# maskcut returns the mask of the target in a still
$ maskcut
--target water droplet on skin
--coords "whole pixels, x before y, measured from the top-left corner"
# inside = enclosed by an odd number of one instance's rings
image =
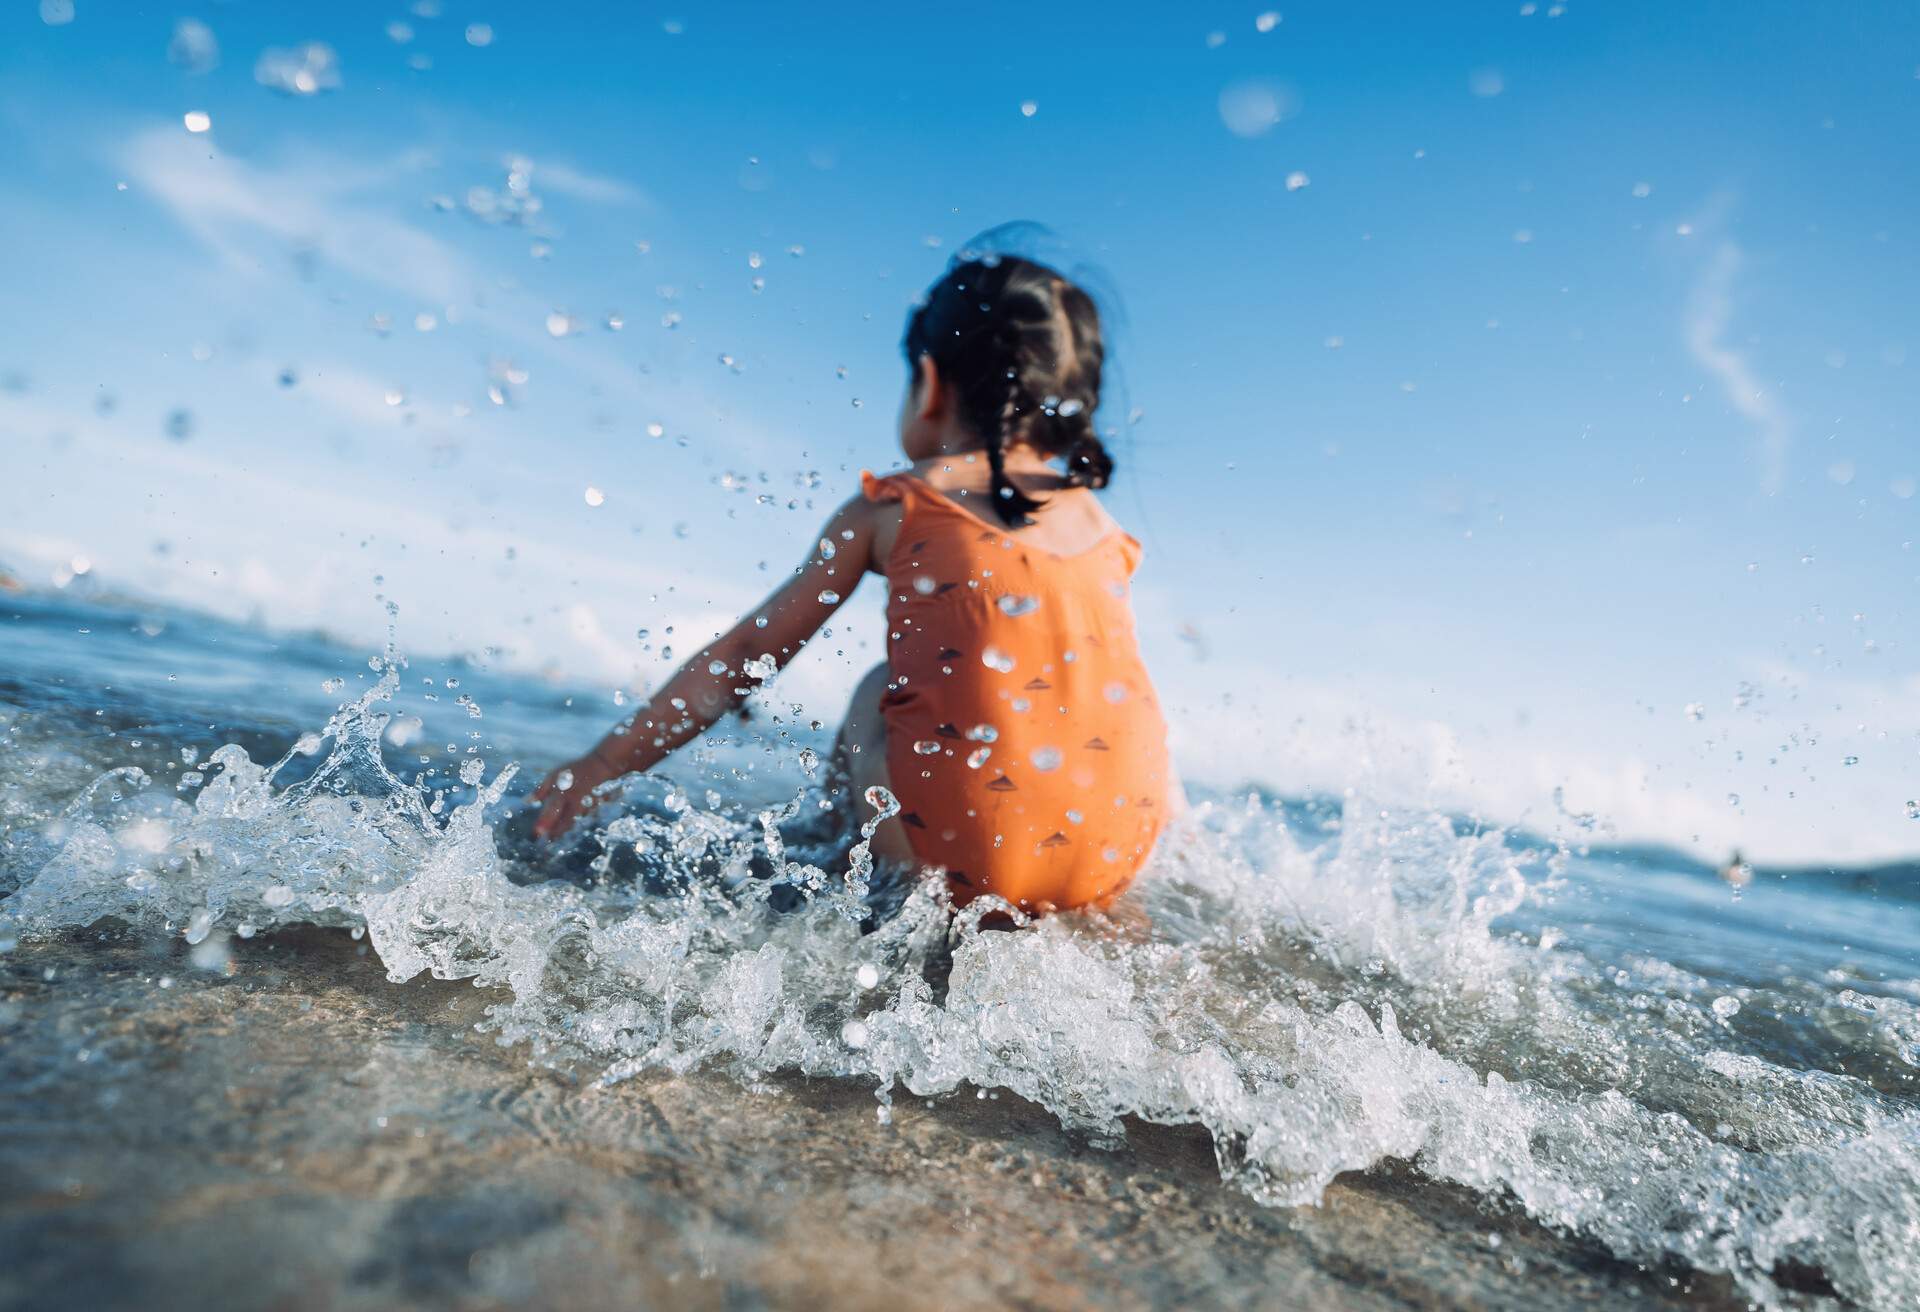
[[[717,659],[710,662],[708,666],[709,674],[717,676],[727,673],[728,668],[725,662]]]
[[[1110,682],[1103,688],[1103,697],[1112,704],[1118,704],[1125,701],[1129,695],[1129,691],[1124,684],[1117,682]]]
[[[1015,661],[1012,656],[993,646],[987,646],[981,654],[982,663],[989,668],[1001,673],[1010,673],[1015,667]]]
[[[1058,748],[1050,747],[1039,747],[1031,753],[1030,759],[1035,769],[1045,773],[1058,769],[1062,762],[1062,754]]]
[[[818,593],[817,600],[823,605],[835,605],[841,600],[840,594],[830,589],[824,589]]]
[[[570,769],[563,769],[555,776],[555,785],[557,790],[564,792],[571,789],[575,781],[574,772]]]
[[[980,747],[971,752],[966,759],[966,763],[970,769],[978,769],[991,757],[991,748],[985,747]]]
[[[939,754],[942,749],[942,744],[936,740],[921,740],[913,742],[913,749],[916,754],[925,756]]]
[[[834,558],[837,553],[837,549],[830,539],[822,538],[819,542],[818,547],[820,558],[829,560]]]
[[[998,734],[997,730],[992,724],[982,723],[971,727],[966,733],[966,737],[970,740],[985,743],[997,742]]]

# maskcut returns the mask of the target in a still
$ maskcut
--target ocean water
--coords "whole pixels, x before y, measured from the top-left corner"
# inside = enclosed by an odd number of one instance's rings
[[[1920,1306],[1920,881],[1912,869],[1756,871],[1743,889],[1677,853],[1588,850],[1576,819],[1561,834],[1532,834],[1352,797],[1277,797],[1249,787],[1196,788],[1196,806],[1113,917],[1070,914],[1007,933],[952,914],[933,890],[887,883],[835,830],[811,765],[829,731],[769,694],[752,717],[601,814],[598,828],[556,851],[528,842],[523,797],[542,770],[601,731],[615,707],[475,660],[417,661],[137,603],[58,594],[0,597],[0,945],[113,919],[189,941],[195,969],[222,970],[235,940],[300,923],[364,934],[392,976],[467,979],[502,990],[473,1041],[511,1043],[611,1082],[644,1070],[715,1070],[749,1083],[780,1072],[871,1087],[877,1128],[896,1099],[1007,1090],[1043,1106],[1073,1130],[1123,1153],[1128,1119],[1205,1127],[1225,1180],[1275,1208],[1312,1202],[1337,1174],[1402,1161],[1646,1265],[1722,1274],[1763,1306],[1834,1300],[1882,1310]]]

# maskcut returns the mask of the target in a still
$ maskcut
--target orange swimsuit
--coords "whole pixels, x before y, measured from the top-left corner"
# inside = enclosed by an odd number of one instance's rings
[[[1016,535],[969,512],[910,473],[880,478],[863,472],[863,491],[871,502],[901,502],[904,520],[887,563],[890,687],[881,704],[888,731],[888,767],[910,843],[921,862],[944,870],[957,905],[991,892],[1026,910],[1104,903],[1125,889],[1149,857],[1167,811],[1169,771],[1165,723],[1138,652],[1127,586],[1142,552],[1138,542],[1116,528],[1083,552],[1065,556],[1026,544]]]

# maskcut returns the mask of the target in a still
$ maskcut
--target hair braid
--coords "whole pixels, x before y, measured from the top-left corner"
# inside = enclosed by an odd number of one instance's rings
[[[1015,349],[1009,352],[1003,401],[997,427],[986,435],[985,441],[992,478],[993,507],[1001,519],[1012,527],[1022,527],[1032,522],[1031,515],[1044,504],[1026,495],[1007,477],[1004,466],[1006,446],[1014,440],[1019,432],[1022,390]]]

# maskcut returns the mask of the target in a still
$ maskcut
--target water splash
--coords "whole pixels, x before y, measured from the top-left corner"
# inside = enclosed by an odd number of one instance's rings
[[[1872,1077],[1786,1062],[1754,1017],[1797,1004],[1782,991],[1728,989],[1656,957],[1590,960],[1539,926],[1570,856],[1423,814],[1351,803],[1323,813],[1251,798],[1202,804],[1172,833],[1136,896],[1136,921],[1070,914],[1033,923],[989,896],[954,915],[939,889],[890,885],[871,857],[871,836],[900,804],[880,789],[845,861],[818,857],[789,834],[826,799],[806,790],[743,820],[644,781],[585,843],[581,879],[544,879],[488,817],[516,807],[511,766],[487,780],[478,757],[463,760],[458,806],[396,776],[380,755],[401,666],[389,653],[373,686],[327,720],[317,761],[294,750],[265,766],[231,743],[211,753],[198,789],[173,789],[128,766],[95,776],[50,827],[35,873],[0,908],[0,941],[120,918],[185,936],[197,967],[226,969],[229,940],[300,922],[363,930],[396,981],[425,973],[500,990],[482,1028],[548,1062],[583,1063],[609,1082],[649,1069],[720,1068],[747,1082],[782,1072],[861,1080],[891,1098],[1009,1089],[1102,1144],[1124,1142],[1129,1119],[1205,1127],[1224,1177],[1268,1205],[1312,1204],[1337,1174],[1401,1160],[1597,1240],[1625,1259],[1725,1272],[1756,1302],[1784,1304],[1783,1272],[1814,1270],[1840,1295],[1872,1308],[1911,1306],[1920,1294],[1920,1007],[1847,989],[1808,994],[1830,1068],[1865,1053]]]

